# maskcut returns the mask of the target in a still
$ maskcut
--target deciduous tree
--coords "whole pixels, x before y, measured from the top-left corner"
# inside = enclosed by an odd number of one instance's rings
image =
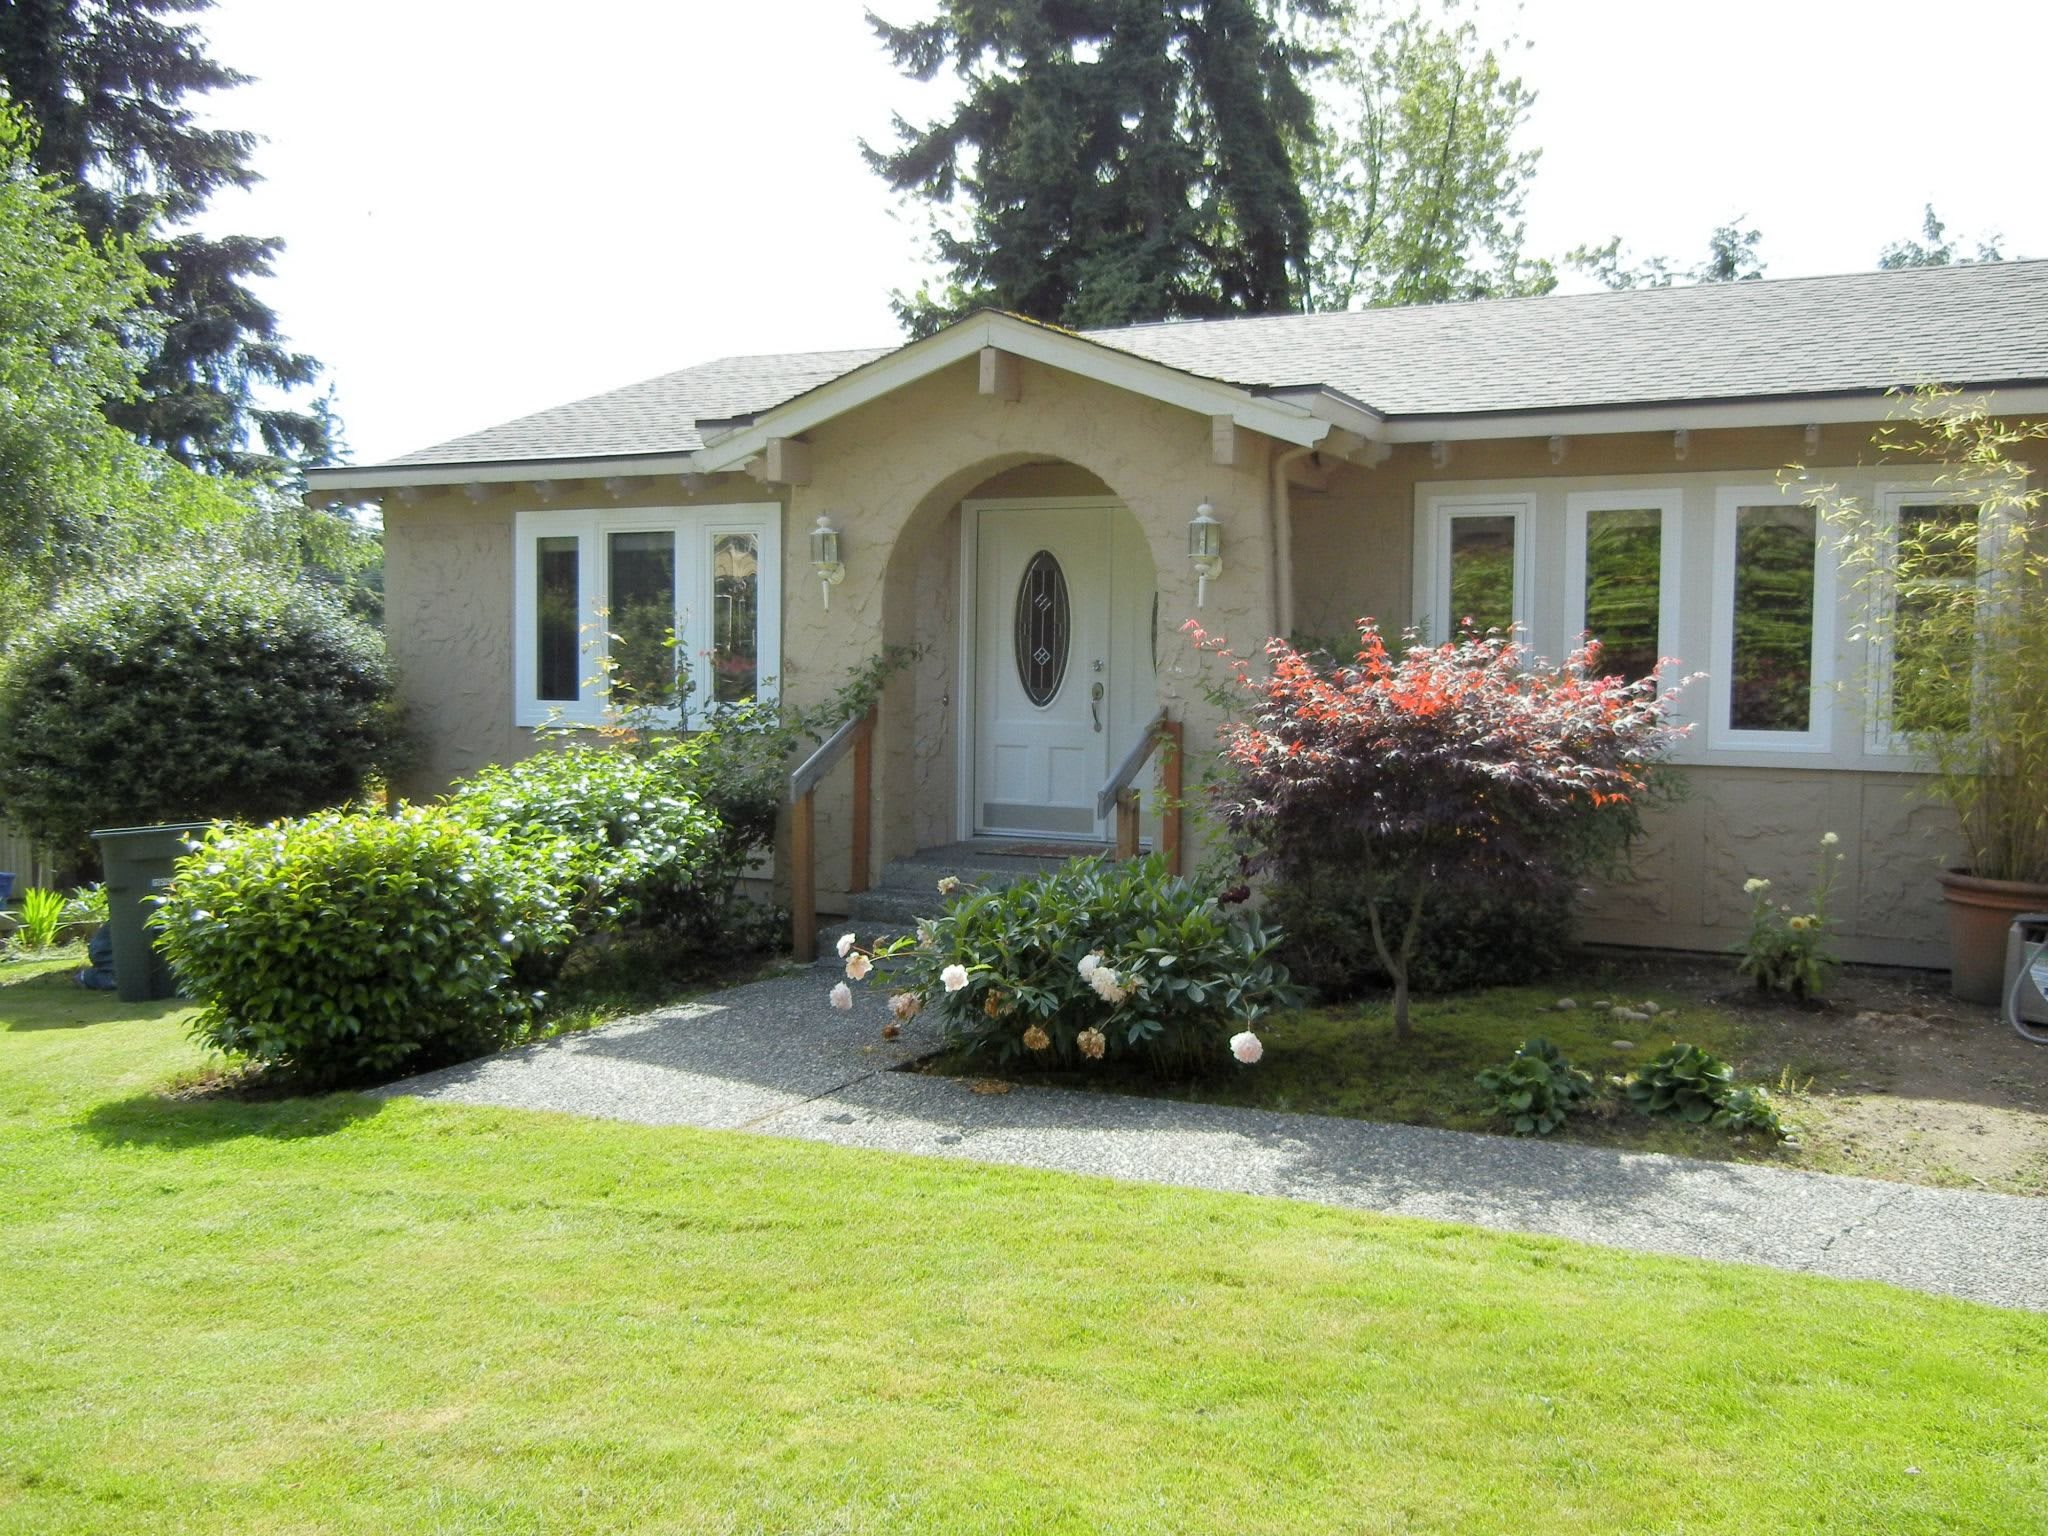
[[[1391,17],[1377,9],[1354,11],[1342,23],[1336,64],[1321,88],[1322,130],[1301,149],[1312,226],[1308,294],[1314,308],[1333,309],[1542,293],[1556,285],[1552,265],[1524,255],[1523,202],[1541,152],[1516,143],[1534,98],[1469,20],[1439,24],[1417,9]]]

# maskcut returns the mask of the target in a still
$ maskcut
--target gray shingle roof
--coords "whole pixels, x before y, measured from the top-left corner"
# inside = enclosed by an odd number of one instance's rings
[[[1251,388],[1326,387],[1391,417],[1459,415],[1862,392],[1932,381],[1983,385],[2048,380],[2048,260],[1467,303],[1343,313],[1164,323],[1084,333],[1093,342],[1210,379]],[[681,453],[703,446],[702,424],[756,415],[887,354],[894,348],[724,358],[534,414],[396,458],[393,467]]]
[[[1157,324],[1089,334],[1093,340],[1172,366],[1245,387],[1325,385],[1390,416],[1553,410],[1646,403],[1858,392],[1935,381],[1989,384],[2048,377],[2048,260],[1504,300],[1330,314]]]
[[[724,358],[554,407],[389,460],[395,467],[689,452],[703,445],[699,425],[753,414],[783,402],[890,352],[893,348]]]

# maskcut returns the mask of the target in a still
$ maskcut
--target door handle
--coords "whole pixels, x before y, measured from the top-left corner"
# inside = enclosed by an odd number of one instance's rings
[[[1095,733],[1099,733],[1103,730],[1099,707],[1100,703],[1104,696],[1104,685],[1099,681],[1092,684],[1089,697],[1092,728]]]

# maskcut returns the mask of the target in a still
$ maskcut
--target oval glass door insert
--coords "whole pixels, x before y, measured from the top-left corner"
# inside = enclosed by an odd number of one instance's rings
[[[1040,550],[1027,561],[1020,583],[1015,614],[1015,652],[1021,685],[1033,705],[1043,708],[1050,704],[1060,689],[1068,662],[1070,639],[1070,609],[1068,587],[1059,564],[1050,551]]]

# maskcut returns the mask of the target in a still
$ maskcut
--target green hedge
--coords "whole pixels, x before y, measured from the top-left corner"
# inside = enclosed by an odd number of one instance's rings
[[[169,821],[268,820],[346,802],[398,757],[403,740],[380,636],[347,614],[333,593],[272,571],[232,567],[197,556],[180,564],[156,565],[65,597],[0,651],[0,799],[11,822],[69,856],[88,857],[91,829]]]

